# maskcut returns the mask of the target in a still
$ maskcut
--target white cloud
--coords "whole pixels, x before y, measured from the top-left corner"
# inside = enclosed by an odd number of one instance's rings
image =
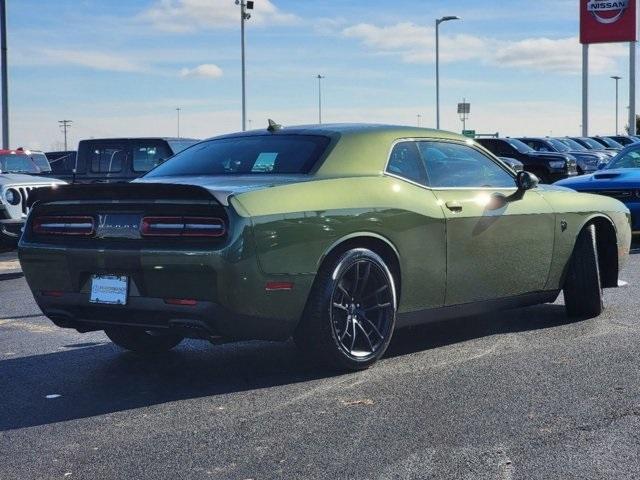
[[[237,27],[240,19],[239,5],[238,7],[233,0],[160,0],[141,14],[141,18],[149,22],[155,27],[164,31],[179,33],[190,32],[204,29]],[[291,24],[300,20],[295,15],[283,12],[276,7],[270,0],[256,0],[254,10],[250,11],[251,17],[250,22],[258,25]]]
[[[498,48],[493,54],[492,59],[497,65],[559,73],[580,73],[582,68],[582,60],[581,47],[577,37],[556,39],[542,38],[533,38],[514,42]],[[607,73],[613,71],[617,68],[617,59],[628,55],[628,50],[623,46],[616,44],[596,45],[590,47],[590,73]]]
[[[45,63],[75,65],[90,68],[96,70],[123,72],[143,72],[149,68],[139,62],[123,56],[98,51],[82,50],[60,49],[44,49],[40,51],[43,57],[42,59]]]
[[[191,77],[214,78],[220,78],[223,74],[223,70],[215,64],[202,64],[190,69],[186,68],[181,69],[180,74],[181,77]]]
[[[422,26],[408,22],[387,26],[380,26],[364,23],[345,28],[342,32],[345,36],[357,39],[377,53],[394,55],[409,63],[431,63],[435,61],[435,28]],[[451,62],[472,59],[485,54],[488,47],[488,40],[476,36],[463,34],[459,35],[440,35],[440,60],[444,62]]]
[[[490,38],[463,34],[457,35],[440,35],[440,61],[445,62],[455,62],[475,59],[499,67],[506,67],[566,74],[572,74],[581,72],[581,47],[577,37],[553,39],[549,38],[529,38],[516,41],[498,40]],[[392,25],[384,26],[362,23],[351,26],[341,30],[344,36],[356,39],[375,53],[397,57],[407,63],[435,63],[435,33],[433,27],[419,26],[409,21]],[[625,46],[617,44],[590,46],[590,73],[606,73],[616,69],[617,59],[628,55]]]

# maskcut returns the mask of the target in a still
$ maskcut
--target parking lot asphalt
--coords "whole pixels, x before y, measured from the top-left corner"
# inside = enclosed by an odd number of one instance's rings
[[[562,302],[464,319],[397,332],[385,358],[366,372],[336,375],[319,369],[301,359],[292,343],[247,342],[214,346],[204,342],[188,341],[169,354],[147,359],[117,350],[102,333],[81,334],[57,328],[40,314],[16,265],[13,252],[0,255],[0,479],[290,479],[313,478],[342,479],[640,479],[640,256],[637,252],[621,276],[629,285],[605,292],[607,310],[600,318],[571,322],[565,317]]]

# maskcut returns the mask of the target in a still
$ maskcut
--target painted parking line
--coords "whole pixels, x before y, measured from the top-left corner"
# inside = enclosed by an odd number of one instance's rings
[[[7,328],[21,330],[33,333],[49,333],[54,332],[60,330],[59,328],[53,325],[49,326],[49,325],[38,324],[26,322],[20,320],[8,319],[0,320],[0,328]]]

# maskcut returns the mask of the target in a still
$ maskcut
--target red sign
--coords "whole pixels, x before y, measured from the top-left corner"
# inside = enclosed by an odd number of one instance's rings
[[[581,27],[580,42],[584,44],[596,43],[627,42],[637,41],[637,0],[580,0],[580,11]]]

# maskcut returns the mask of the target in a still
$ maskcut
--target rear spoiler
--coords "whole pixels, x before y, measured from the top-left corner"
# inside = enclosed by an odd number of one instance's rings
[[[215,197],[206,189],[198,186],[161,183],[112,183],[110,184],[82,184],[62,185],[46,188],[38,188],[31,192],[28,199],[28,206],[31,207],[37,203],[67,202],[86,201],[90,202],[103,201],[109,202],[130,201],[140,201],[144,202],[155,201],[194,201],[200,203],[206,203],[219,204]]]

